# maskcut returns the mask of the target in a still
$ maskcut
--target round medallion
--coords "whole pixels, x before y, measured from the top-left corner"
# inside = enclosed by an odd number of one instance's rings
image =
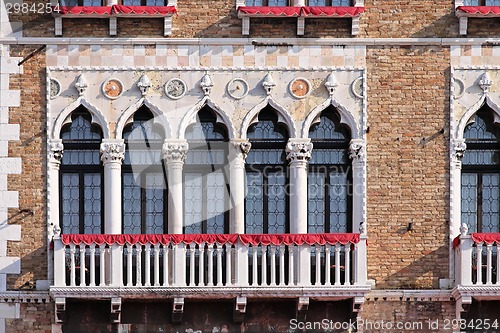
[[[105,81],[102,86],[102,91],[105,96],[110,99],[115,99],[119,97],[123,92],[123,84],[117,79],[110,79],[106,81]]]
[[[186,83],[182,80],[178,78],[171,78],[165,85],[165,93],[169,98],[174,99],[178,99],[182,98],[185,94],[187,90],[187,88]]]
[[[462,97],[464,95],[465,91],[465,84],[461,79],[457,78],[453,78],[452,87],[452,94],[454,99],[458,99]]]
[[[248,84],[244,79],[240,78],[235,78],[230,81],[227,85],[227,92],[232,98],[237,99],[241,99],[247,95],[248,93]]]
[[[51,99],[53,99],[57,97],[61,94],[61,86],[58,80],[52,78],[51,80],[50,78],[49,94]]]
[[[363,98],[363,78],[361,77],[359,77],[352,82],[351,86],[351,90],[354,95],[359,98]]]
[[[298,78],[291,81],[290,86],[290,92],[293,97],[298,98],[303,98],[307,96],[310,92],[310,85],[309,81],[303,78]]]

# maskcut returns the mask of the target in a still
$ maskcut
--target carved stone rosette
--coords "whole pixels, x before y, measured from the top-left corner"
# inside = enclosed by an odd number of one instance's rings
[[[350,141],[349,150],[349,156],[353,162],[360,162],[364,161],[366,155],[366,151],[365,144],[362,139],[354,139]]]
[[[163,146],[163,156],[167,163],[168,164],[176,163],[182,165],[186,158],[188,150],[188,142],[165,142]]]
[[[49,150],[48,154],[49,164],[56,168],[59,168],[63,155],[64,145],[63,147],[62,140],[51,140],[49,144]]]
[[[291,163],[298,161],[302,161],[306,162],[310,160],[313,147],[313,144],[310,142],[305,142],[289,141],[286,146],[286,156],[287,160]]]
[[[112,162],[122,163],[124,158],[125,150],[125,144],[122,142],[105,142],[101,144],[100,150],[101,154],[101,159],[104,165],[105,164]]]

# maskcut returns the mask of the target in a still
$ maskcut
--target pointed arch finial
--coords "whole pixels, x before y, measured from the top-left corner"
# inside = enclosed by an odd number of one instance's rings
[[[493,84],[493,81],[487,71],[480,76],[479,84],[480,87],[483,91],[484,93],[488,93],[492,84]]]
[[[142,96],[146,96],[150,87],[151,87],[151,82],[147,75],[145,74],[143,74],[137,83],[137,85],[141,92]]]
[[[264,78],[262,85],[265,90],[267,95],[269,96],[276,85],[272,76],[269,72]]]
[[[75,85],[74,85],[77,90],[79,94],[79,96],[82,96],[88,87],[87,81],[86,80],[83,74],[80,74],[78,77],[76,82]]]
[[[334,93],[338,84],[338,83],[333,72],[327,76],[325,84],[324,84],[328,91],[330,96],[332,96]]]

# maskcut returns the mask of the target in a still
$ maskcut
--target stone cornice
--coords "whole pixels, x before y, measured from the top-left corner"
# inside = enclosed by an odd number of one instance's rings
[[[405,301],[403,302],[412,301],[439,301],[444,302],[449,301],[453,301],[453,296],[451,290],[436,290],[430,289],[432,290],[373,290],[365,295],[366,300],[371,301]]]
[[[451,292],[454,298],[457,299],[464,297],[473,297],[477,299],[490,300],[500,300],[500,285],[491,285],[465,286],[459,285],[454,288]]]
[[[50,297],[49,292],[41,292],[37,291],[33,292],[15,291],[5,291],[0,293],[0,303],[46,303],[50,302]]]

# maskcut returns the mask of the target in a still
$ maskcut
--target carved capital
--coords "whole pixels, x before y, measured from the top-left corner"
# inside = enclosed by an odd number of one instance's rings
[[[50,164],[54,167],[58,168],[60,166],[63,155],[64,145],[63,147],[62,140],[50,140],[49,143],[48,156],[48,160]]]
[[[287,159],[291,162],[302,161],[306,162],[310,160],[313,147],[312,143],[308,141],[288,141],[286,148]]]
[[[465,141],[466,140],[461,139],[459,140],[454,140],[453,145],[453,152],[452,152],[454,160],[457,162],[459,162],[461,161],[463,157],[467,147]]]
[[[119,140],[112,142],[105,142],[101,143],[100,151],[101,153],[101,159],[104,165],[110,162],[116,162],[120,163],[123,161],[125,152],[125,145],[123,140]]]
[[[350,141],[349,150],[349,157],[354,161],[363,161],[365,157],[366,153],[365,143],[360,139],[354,139]]]
[[[165,142],[163,145],[163,153],[164,159],[166,159],[168,164],[174,162],[183,163],[187,155],[188,147],[188,143],[184,141],[179,141],[177,142]]]

